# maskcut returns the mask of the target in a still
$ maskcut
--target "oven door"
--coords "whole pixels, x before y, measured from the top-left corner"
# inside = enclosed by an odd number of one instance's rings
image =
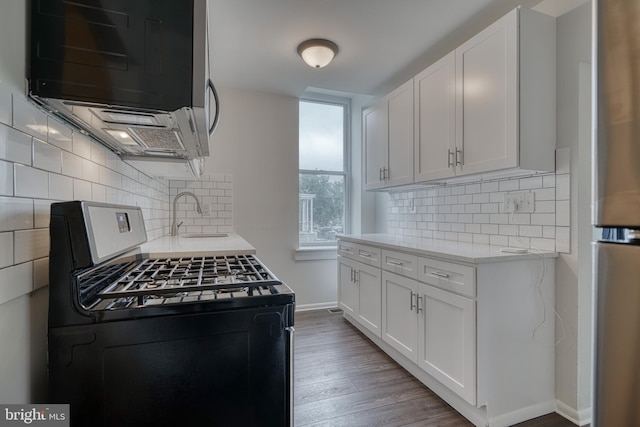
[[[49,341],[51,402],[70,403],[72,426],[124,426],[193,425],[284,426],[292,423],[291,356],[291,334],[287,329],[291,310],[288,305],[264,308],[141,319],[81,326],[49,329]]]

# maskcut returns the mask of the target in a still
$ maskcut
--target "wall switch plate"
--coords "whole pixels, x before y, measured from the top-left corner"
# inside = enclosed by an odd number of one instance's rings
[[[517,193],[505,194],[504,197],[503,212],[508,213],[533,213],[535,210],[535,200],[534,193],[530,192],[524,193]]]
[[[203,203],[202,205],[201,203],[202,212],[202,216],[206,217],[210,217],[211,215],[211,204],[209,203]]]

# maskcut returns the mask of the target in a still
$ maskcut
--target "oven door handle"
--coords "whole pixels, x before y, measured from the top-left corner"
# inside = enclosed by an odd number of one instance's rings
[[[289,419],[288,426],[293,427],[294,425],[294,336],[295,328],[292,326],[284,328],[287,334],[287,341],[289,348],[289,374],[288,372],[289,380]]]

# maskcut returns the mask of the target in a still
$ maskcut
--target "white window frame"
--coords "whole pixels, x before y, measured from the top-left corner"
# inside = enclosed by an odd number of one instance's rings
[[[344,216],[343,233],[349,233],[351,226],[351,133],[351,100],[348,98],[316,93],[307,93],[300,98],[298,102],[305,102],[334,105],[338,105],[343,107],[343,124],[344,128],[343,137],[343,170],[339,171],[317,170],[299,169],[299,176],[304,174],[315,175],[319,175],[342,176],[344,180]],[[320,246],[306,245],[301,245],[298,236],[298,247],[295,252],[295,260],[302,260],[335,259],[337,244]]]

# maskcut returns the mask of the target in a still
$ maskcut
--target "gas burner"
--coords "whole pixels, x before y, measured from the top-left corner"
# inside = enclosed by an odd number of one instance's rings
[[[160,259],[147,259],[142,261],[124,275],[102,290],[98,295],[104,302],[97,305],[103,309],[114,309],[145,305],[162,305],[211,300],[240,298],[278,294],[277,286],[282,284],[252,255],[228,256],[193,257]]]

